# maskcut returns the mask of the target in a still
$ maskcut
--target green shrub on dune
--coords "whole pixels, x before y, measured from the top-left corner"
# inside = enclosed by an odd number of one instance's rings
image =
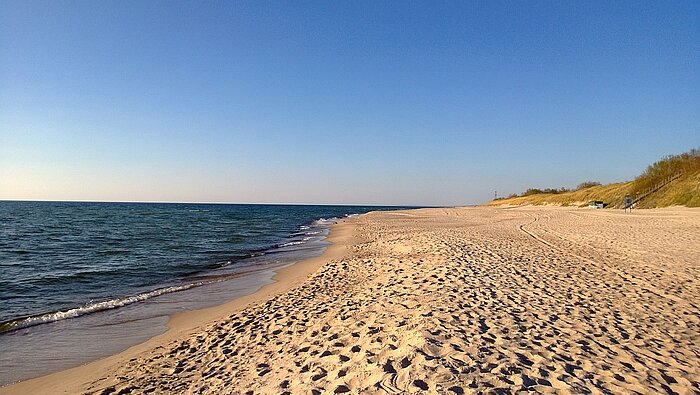
[[[690,151],[677,155],[670,155],[648,166],[646,170],[632,181],[605,185],[592,181],[581,182],[573,191],[564,188],[558,189],[548,188],[542,189],[530,188],[520,195],[512,194],[507,198],[487,203],[491,205],[538,205],[547,204],[567,206],[586,206],[589,201],[604,201],[608,207],[617,208],[622,208],[625,194],[635,197],[645,196],[635,206],[642,208],[677,206],[700,207],[700,149],[691,149]]]

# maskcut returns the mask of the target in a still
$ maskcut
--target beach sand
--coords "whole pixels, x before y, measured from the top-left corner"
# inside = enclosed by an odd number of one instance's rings
[[[700,209],[657,209],[632,212],[544,207],[502,208],[479,207],[368,213],[336,225],[331,232],[332,247],[323,255],[282,270],[277,282],[252,295],[215,308],[186,313],[172,318],[169,332],[117,355],[80,367],[2,388],[0,393],[252,393],[269,394],[344,393],[504,393],[532,390],[543,393],[699,393],[700,385]]]

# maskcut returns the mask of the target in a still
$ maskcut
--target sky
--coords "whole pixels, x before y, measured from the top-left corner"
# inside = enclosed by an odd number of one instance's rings
[[[429,205],[475,204],[532,187],[573,187],[582,181],[617,182],[632,179],[660,157],[700,147],[700,1],[569,2],[565,1],[279,1],[193,2],[171,1],[1,1],[0,6],[0,199]]]

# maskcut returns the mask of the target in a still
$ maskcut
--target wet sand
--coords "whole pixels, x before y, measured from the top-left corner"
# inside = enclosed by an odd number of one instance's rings
[[[627,215],[620,211],[555,208],[486,208],[482,207],[369,213],[334,226],[329,240],[335,244],[323,255],[282,270],[277,281],[254,294],[221,306],[174,316],[168,332],[120,354],[90,364],[0,389],[0,393],[311,393],[314,389],[324,393],[467,393],[532,390],[543,393],[697,393],[700,389],[700,209],[641,210]]]

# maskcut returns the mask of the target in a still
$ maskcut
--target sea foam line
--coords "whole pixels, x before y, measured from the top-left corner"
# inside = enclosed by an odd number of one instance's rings
[[[37,325],[73,318],[92,313],[118,308],[165,294],[184,290],[212,283],[212,281],[207,282],[199,282],[162,288],[147,292],[127,297],[98,302],[90,302],[82,306],[66,310],[43,314],[7,321],[0,324],[0,333],[8,332]]]

